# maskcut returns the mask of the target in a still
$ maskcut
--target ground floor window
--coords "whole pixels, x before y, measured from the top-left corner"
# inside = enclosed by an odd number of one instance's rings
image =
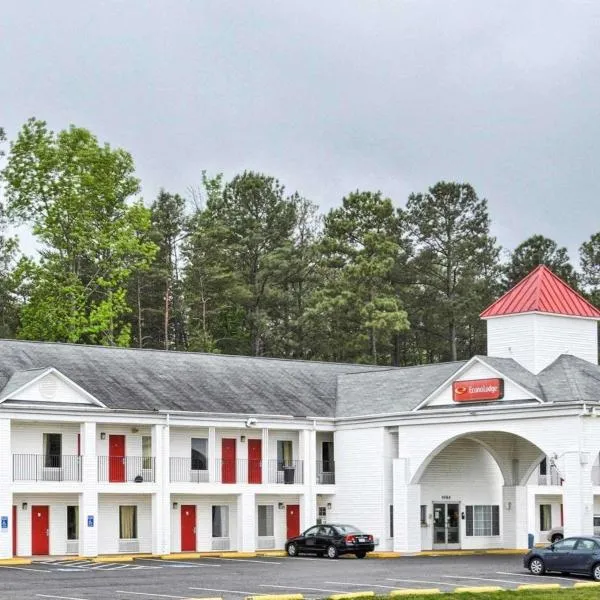
[[[499,536],[499,505],[471,505],[466,507],[466,536]]]
[[[394,537],[394,512],[393,505],[389,505],[389,537],[392,538]]]
[[[271,537],[274,535],[273,516],[273,505],[258,505],[258,537]]]
[[[137,522],[137,506],[119,506],[119,533],[120,539],[138,539]]]
[[[551,504],[541,504],[539,508],[540,510],[540,531],[548,531],[552,528],[551,519]]]
[[[74,506],[67,506],[67,540],[78,540],[79,538],[78,532],[79,528],[79,515],[78,506],[76,505]]]
[[[229,506],[225,505],[216,505],[212,507],[212,538],[225,538],[229,537]]]
[[[321,506],[319,507],[318,508],[318,513],[317,524],[319,525],[325,523],[326,523],[326,515],[327,517],[326,507],[322,506]]]

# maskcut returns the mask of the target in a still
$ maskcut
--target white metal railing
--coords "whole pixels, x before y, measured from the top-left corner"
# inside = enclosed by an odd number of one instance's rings
[[[554,465],[550,465],[550,470],[546,474],[542,474],[538,472],[538,485],[558,486],[562,485],[563,481],[558,471]]]

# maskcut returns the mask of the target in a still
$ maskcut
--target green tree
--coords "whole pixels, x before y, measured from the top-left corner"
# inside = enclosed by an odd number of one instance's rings
[[[582,283],[585,291],[590,299],[595,305],[600,307],[600,231],[591,236],[589,240],[583,243],[579,250],[582,273]]]
[[[347,361],[378,362],[390,363],[392,350],[391,343],[393,334],[408,328],[407,316],[394,290],[391,274],[402,250],[398,235],[398,222],[390,199],[382,197],[381,193],[356,191],[345,197],[340,208],[334,209],[325,217],[323,238],[321,247],[326,267],[324,284],[313,293],[306,317],[314,332],[313,338],[321,340],[319,355],[323,358]]]
[[[561,278],[575,288],[578,284],[576,274],[570,261],[566,247],[561,247],[553,240],[540,235],[534,235],[517,246],[510,256],[510,260],[505,269],[504,285],[505,289],[510,289],[537,267],[542,264],[546,266]]]
[[[471,184],[441,181],[435,184],[427,193],[410,194],[405,211],[400,211],[400,217],[408,230],[415,252],[410,266],[414,277],[410,292],[415,315],[413,323],[432,339],[438,341],[435,348],[425,351],[426,360],[457,360],[459,356],[467,354],[465,341],[468,337],[481,339],[484,333],[470,331],[478,322],[477,315],[487,302],[497,280],[497,265],[499,250],[489,231],[490,222],[486,200],[479,198]]]
[[[107,144],[101,145],[88,130],[73,126],[58,133],[51,132],[43,121],[30,119],[22,128],[11,147],[2,177],[6,183],[7,215],[13,222],[30,225],[41,246],[39,262],[26,265],[23,270],[30,291],[22,310],[20,338],[127,345],[131,339],[126,289],[131,272],[148,264],[155,252],[154,243],[140,241],[139,233],[150,228],[150,213],[140,202],[128,203],[140,191],[131,156],[122,149],[113,149]]]

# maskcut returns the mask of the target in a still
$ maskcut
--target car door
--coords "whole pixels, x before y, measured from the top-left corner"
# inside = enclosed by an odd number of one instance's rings
[[[570,571],[572,572],[589,573],[593,565],[598,559],[598,553],[600,552],[600,548],[596,542],[592,539],[580,538],[570,554]]]
[[[319,552],[325,553],[328,546],[333,543],[334,532],[331,526],[324,525],[319,528],[317,544]]]
[[[317,540],[318,532],[320,528],[319,526],[313,526],[306,531],[300,541],[300,550],[313,553],[317,552]]]
[[[544,560],[546,564],[546,569],[552,571],[563,571],[568,572],[571,568],[570,564],[572,559],[571,553],[580,538],[567,538],[551,545],[548,552],[544,553]]]

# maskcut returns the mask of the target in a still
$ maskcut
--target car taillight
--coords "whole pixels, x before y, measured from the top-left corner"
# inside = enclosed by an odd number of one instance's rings
[[[356,537],[353,535],[346,535],[345,538],[345,542],[351,544],[357,543],[356,542]]]
[[[373,537],[372,535],[368,535],[367,538],[368,541],[371,542],[373,541]]]

